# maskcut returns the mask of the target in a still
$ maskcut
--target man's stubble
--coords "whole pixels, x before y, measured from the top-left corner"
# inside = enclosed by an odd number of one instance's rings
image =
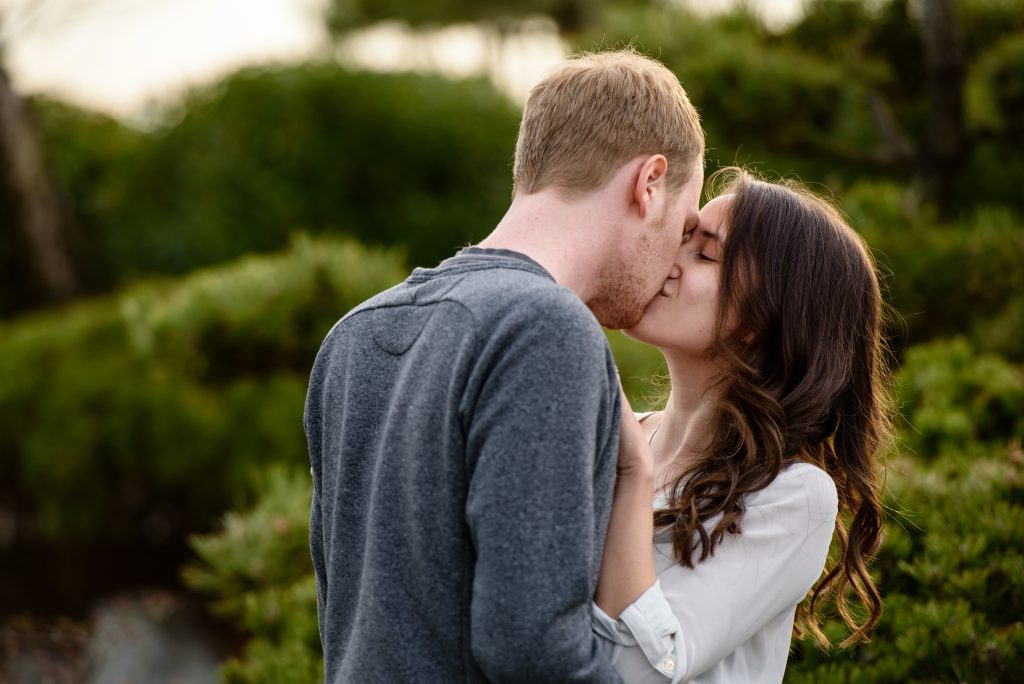
[[[644,234],[635,244],[633,254],[621,255],[601,273],[599,281],[599,295],[587,303],[602,326],[611,329],[624,329],[634,327],[640,320],[653,295],[647,293],[655,286],[644,281],[643,273],[651,261],[657,258],[656,249],[657,244],[650,234]],[[657,225],[652,227],[652,231],[663,231],[666,216],[662,216]],[[654,289],[655,296],[658,289]]]

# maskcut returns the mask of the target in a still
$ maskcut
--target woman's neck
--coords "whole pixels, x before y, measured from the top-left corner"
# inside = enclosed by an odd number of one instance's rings
[[[711,362],[704,358],[696,358],[664,351],[671,382],[670,394],[656,433],[652,442],[659,487],[667,484],[666,478],[671,478],[681,468],[701,455],[711,439],[714,425],[714,403],[710,394],[711,385],[717,376],[717,371]]]

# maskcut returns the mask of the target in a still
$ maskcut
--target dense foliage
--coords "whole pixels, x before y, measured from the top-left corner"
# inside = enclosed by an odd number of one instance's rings
[[[880,266],[889,302],[897,314],[891,322],[892,337],[899,343],[966,334],[979,349],[1024,361],[1024,340],[1019,332],[1024,329],[1024,220],[1003,206],[981,205],[966,213],[959,223],[938,219],[931,207],[916,207],[912,191],[889,182],[859,181],[842,196],[842,206],[854,226],[865,237]]]
[[[143,283],[108,297],[0,327],[0,500],[11,506],[19,524],[0,556],[40,543],[88,548],[102,544],[160,544],[206,526],[213,515],[248,500],[252,475],[267,463],[300,463],[306,460],[301,418],[308,371],[325,332],[346,309],[402,278],[405,271],[395,254],[367,250],[354,244],[301,238],[284,255],[247,258],[229,266],[192,274],[177,282]]]
[[[311,480],[307,470],[276,468],[268,471],[261,485],[261,495],[256,506],[241,513],[230,513],[224,517],[221,530],[213,534],[194,536],[192,543],[202,563],[190,565],[182,572],[186,583],[193,588],[216,595],[213,610],[224,617],[234,620],[253,637],[246,646],[243,657],[231,659],[222,669],[225,683],[266,682],[303,684],[323,680],[323,665],[317,619],[316,585],[309,558],[309,520]]]
[[[621,3],[608,11],[604,22],[577,42],[582,47],[619,45],[632,42],[656,55],[675,71],[700,110],[707,135],[711,166],[741,162],[819,182],[842,194],[850,183],[866,175],[909,182],[920,192],[932,160],[929,115],[933,105],[926,84],[920,3],[896,0],[875,3],[856,0],[814,0],[798,23],[781,32],[771,32],[753,15],[740,11],[705,19],[670,2],[644,8]],[[1016,180],[1024,171],[1020,113],[1024,81],[1022,42],[1024,38],[1024,3],[1019,0],[960,0],[956,5],[966,72],[964,147],[947,196],[933,197],[952,218],[983,204],[1000,204],[1018,211],[1024,209],[1024,196],[1016,190]]]
[[[902,455],[889,459],[885,472],[889,517],[883,546],[873,569],[885,596],[886,610],[871,642],[848,653],[825,655],[808,640],[800,644],[788,672],[793,682],[1012,682],[1024,671],[1024,473],[1022,402],[1024,398],[1024,368],[977,354],[961,339],[912,348],[898,380],[906,425]],[[843,625],[834,619],[826,630],[838,634]]]

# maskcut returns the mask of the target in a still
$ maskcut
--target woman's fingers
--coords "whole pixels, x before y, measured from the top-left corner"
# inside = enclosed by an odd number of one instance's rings
[[[626,472],[640,468],[646,471],[653,467],[653,456],[643,434],[643,430],[633,412],[630,404],[620,383],[620,400],[622,408],[622,415],[620,425],[620,442],[618,467],[620,475]]]

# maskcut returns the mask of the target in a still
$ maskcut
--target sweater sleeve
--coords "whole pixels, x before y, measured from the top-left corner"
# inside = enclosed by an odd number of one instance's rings
[[[607,516],[596,512],[609,506],[594,497],[610,495],[610,484],[595,491],[595,477],[613,479],[615,463],[599,462],[617,449],[618,407],[614,371],[603,335],[597,323],[558,302],[542,302],[519,321],[506,321],[484,344],[479,361],[484,377],[465,415],[469,480],[466,518],[476,551],[471,612],[472,655],[488,678],[496,682],[620,682],[619,676],[604,655],[590,625],[590,609]]]
[[[593,626],[596,633],[624,649],[616,664],[631,682],[680,682],[696,677],[730,655],[766,625],[794,607],[802,600],[820,575],[825,562],[837,513],[837,496],[833,482],[823,470],[800,463],[783,471],[769,487],[749,496],[739,536],[726,534],[711,556],[690,569],[676,563],[659,573],[659,581],[614,620],[593,606]]]

